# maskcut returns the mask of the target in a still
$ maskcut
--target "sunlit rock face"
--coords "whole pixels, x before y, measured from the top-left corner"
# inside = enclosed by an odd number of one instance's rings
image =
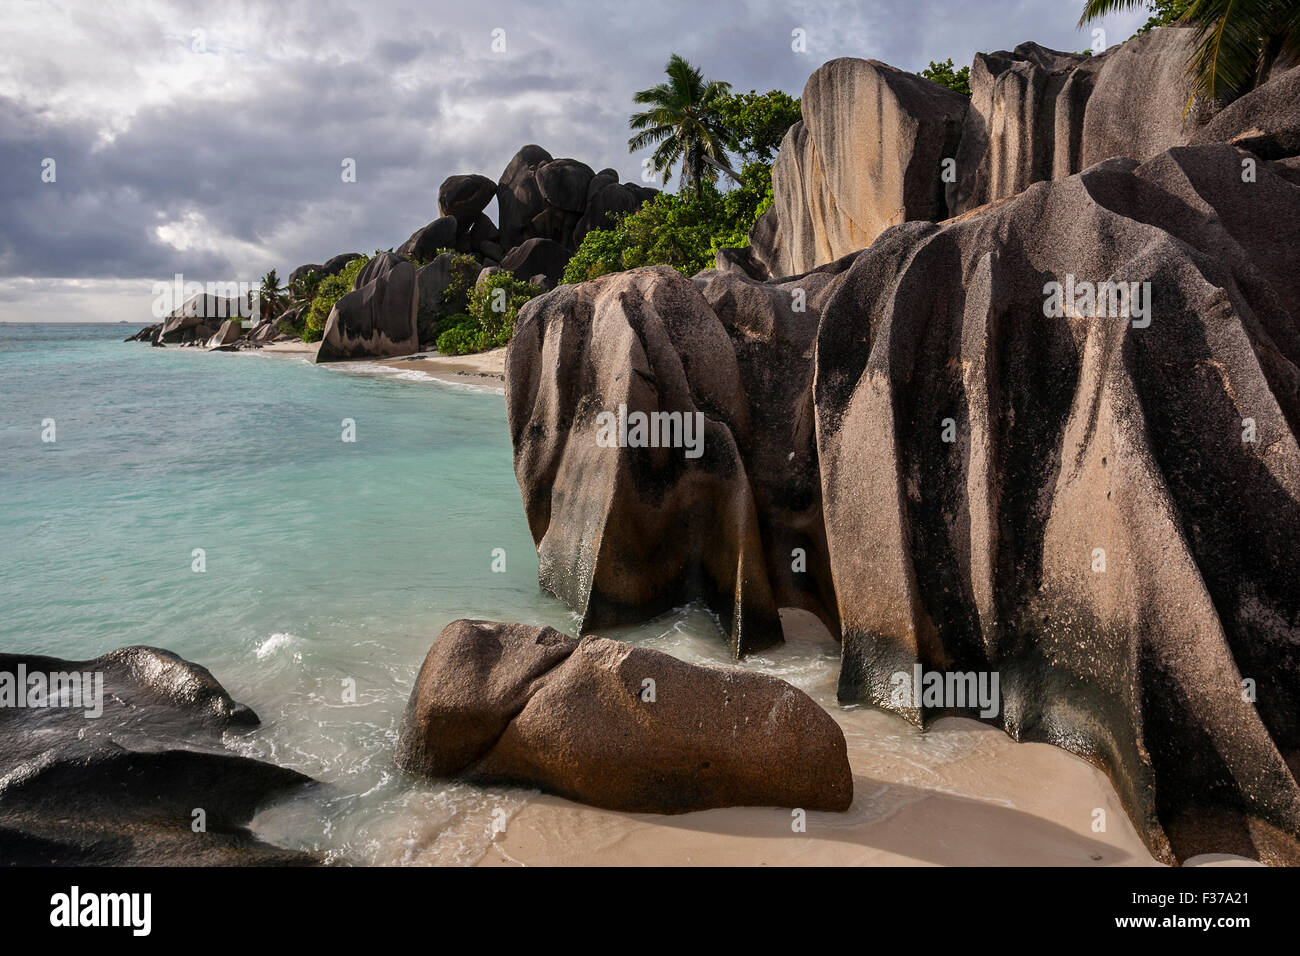
[[[658,651],[597,637],[576,640],[551,628],[458,619],[442,630],[427,656],[412,692],[399,736],[396,761],[407,772],[463,778],[488,785],[510,784],[534,787],[599,807],[626,812],[677,813],[726,806],[785,806],[812,810],[845,811],[852,802],[853,782],[844,736],[834,719],[803,692],[778,678],[741,670],[725,670],[688,663]]]
[[[751,247],[773,276],[789,276],[802,273],[866,246],[887,227],[909,220],[944,218],[944,186],[939,174],[943,158],[954,156],[968,99],[934,83],[873,60],[842,58],[828,62],[811,75],[802,94],[802,119],[784,137],[773,171],[774,204],[751,233]]]
[[[971,69],[969,99],[925,79],[872,60],[842,58],[825,63],[808,80],[802,96],[802,118],[784,138],[773,169],[774,202],[749,234],[753,254],[771,276],[795,276],[867,247],[888,227],[909,221],[938,221],[1020,193],[1033,183],[1068,177],[1104,160],[1123,157],[1144,161],[1167,149],[1192,142],[1209,116],[1207,107],[1187,108],[1191,87],[1186,68],[1194,29],[1164,26],[1096,55],[1051,50],[1031,41],[1010,50],[977,55]],[[1243,130],[1243,117],[1228,121],[1208,142],[1225,142]]]

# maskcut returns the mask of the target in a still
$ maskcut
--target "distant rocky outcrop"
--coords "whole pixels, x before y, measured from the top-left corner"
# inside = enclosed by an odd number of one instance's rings
[[[219,329],[206,343],[207,349],[216,349],[228,347],[239,341],[243,335],[242,322],[238,319],[228,319],[222,323]]]
[[[251,709],[234,701],[206,669],[155,647],[126,647],[89,661],[70,661],[34,655],[0,654],[0,785],[0,858],[8,865],[301,865],[317,862],[311,855],[266,844],[251,834],[246,826],[258,808],[313,781],[300,773],[236,754],[223,746],[223,737],[259,723]],[[36,686],[57,695],[59,706],[34,704],[29,691]],[[92,717],[94,707],[96,679],[103,712]],[[23,693],[26,706],[15,706],[14,693]]]
[[[289,275],[289,285],[313,272],[321,279],[333,276],[342,271],[349,263],[361,257],[361,253],[343,253],[330,258],[323,264],[309,263],[298,266]]]
[[[408,259],[426,262],[434,258],[440,250],[452,248],[455,244],[459,233],[458,219],[450,215],[444,215],[418,230],[396,249],[396,254]]]
[[[453,217],[459,225],[459,231],[462,235],[473,227],[486,207],[496,195],[497,184],[486,176],[471,174],[451,176],[442,183],[438,195],[438,205],[442,217]]]
[[[632,211],[657,194],[657,190],[630,183],[619,184],[617,173],[611,169],[594,172],[585,164],[573,159],[555,159],[540,146],[530,145],[522,148],[508,164],[499,181],[497,193],[502,248],[508,252],[531,239],[548,239],[572,253],[589,230],[610,227],[613,214]]]
[[[940,224],[913,221],[886,230],[868,249],[780,282],[758,282],[740,268],[683,279],[667,268],[635,270],[560,289],[525,304],[507,358],[507,405],[518,479],[538,552],[541,583],[579,612],[582,629],[640,620],[694,597],[718,614],[738,655],[781,639],[775,609],[793,604],[814,610],[842,636],[841,700],[870,702],[921,723],[947,709],[898,699],[895,675],[925,671],[1000,673],[1002,701],[994,721],[1018,739],[1054,742],[1104,766],[1155,856],[1171,862],[1209,851],[1244,854],[1273,862],[1300,862],[1300,682],[1300,590],[1300,306],[1300,160],[1267,161],[1227,145],[1172,148],[1145,162],[1118,158]],[[703,449],[610,446],[598,440],[599,416],[624,404],[629,412],[703,412]],[[1095,284],[1124,282],[1128,304],[1095,316]],[[1049,282],[1077,291],[1053,311]]]
[[[246,309],[246,304],[239,299],[205,293],[200,293],[192,296],[160,322],[147,326],[124,341],[147,341],[156,346],[174,345],[195,346],[209,345],[210,341],[223,327],[227,319],[233,319],[236,327],[240,326],[239,318]]]
[[[456,254],[473,256],[481,276],[491,270],[512,272],[517,279],[550,289],[560,282],[567,262],[588,231],[611,226],[615,215],[630,212],[658,193],[654,189],[620,181],[612,168],[594,172],[586,164],[567,158],[556,159],[538,145],[523,146],[507,166],[499,182],[478,174],[459,174],[445,178],[437,194],[439,217],[417,229],[392,252],[378,255],[359,273],[350,291],[337,302],[327,325],[316,361],[394,357],[433,347],[444,311],[443,294],[453,280],[452,257]],[[293,330],[301,310],[298,306],[250,329],[248,336],[227,340],[232,330],[220,328],[222,320],[233,312],[201,309],[199,316],[177,314],[126,339],[156,344],[207,344],[211,349],[258,348]],[[348,252],[319,263],[304,263],[290,272],[289,286],[313,272],[320,280],[338,274],[361,254]],[[494,198],[498,200],[499,226],[484,211]],[[414,291],[414,318],[407,321],[407,293]],[[414,281],[396,263],[405,262],[414,270]]]
[[[751,672],[695,666],[656,651],[591,636],[579,641],[550,628],[463,620],[448,625],[436,639],[417,678],[400,731],[397,761],[408,772],[494,784],[529,786],[604,808],[627,812],[677,813],[726,806],[761,805],[843,812],[852,802],[853,784],[844,737],[834,720],[801,691],[779,679]]]
[[[572,252],[561,244],[553,240],[542,238],[533,238],[527,240],[509,252],[500,263],[501,269],[512,273],[525,281],[535,275],[542,274],[554,285],[559,283]]]
[[[315,361],[319,363],[411,354],[419,348],[418,316],[419,308],[419,287],[414,266],[404,258],[393,253],[381,253],[366,264],[356,276],[353,290],[343,295],[336,303],[327,320]]]

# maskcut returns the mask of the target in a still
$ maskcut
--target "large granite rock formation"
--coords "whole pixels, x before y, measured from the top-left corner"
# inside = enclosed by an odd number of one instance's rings
[[[90,661],[68,661],[33,655],[0,654],[0,858],[8,865],[298,865],[316,862],[310,855],[265,844],[249,832],[246,826],[259,807],[312,781],[300,773],[235,754],[223,747],[222,738],[259,723],[253,711],[233,700],[206,669],[160,649],[128,646]],[[40,700],[59,699],[61,706],[34,706],[29,689],[44,687]],[[204,827],[196,829],[196,810],[202,810]],[[60,680],[59,690],[50,698],[51,680]],[[16,706],[16,693],[23,693],[25,706]],[[103,711],[94,715],[96,695]],[[92,689],[100,679],[98,696]]]
[[[416,278],[418,303],[417,308],[417,324],[420,348],[431,348],[436,340],[438,321],[443,311],[442,297],[451,280],[453,255],[449,253],[444,253],[435,257],[432,262],[417,271]]]
[[[826,63],[807,80],[802,96],[803,120],[786,133],[773,170],[774,203],[750,238],[755,252],[774,276],[793,276],[867,246],[884,228],[909,220],[945,218],[944,186],[940,174],[943,160],[954,156],[967,104],[966,98],[939,85],[873,60],[842,58]]]
[[[436,257],[440,249],[450,248],[454,246],[461,231],[456,216],[444,215],[417,230],[396,250],[396,254],[405,258],[427,262]],[[472,220],[467,220],[466,225],[467,230]]]
[[[1196,144],[1227,142],[1267,159],[1276,159],[1300,155],[1300,67],[1293,67],[1288,71],[1278,73],[1270,81],[1233,102],[1194,134],[1192,142]]]
[[[459,230],[462,234],[472,227],[496,194],[497,184],[486,176],[476,174],[453,175],[444,181],[439,189],[438,202],[440,212],[443,217],[453,217],[460,225]]]
[[[751,442],[750,413],[733,348],[725,328],[696,287],[667,266],[614,274],[578,286],[566,285],[523,305],[506,358],[507,415],[515,446],[515,468],[539,559],[540,583],[580,613],[583,630],[636,620],[701,597],[720,614],[737,655],[780,641],[780,623],[764,563],[753,496],[747,482],[741,449]],[[630,420],[626,413],[669,413],[677,447],[621,447],[608,430],[609,415]]]
[[[842,640],[841,700],[871,702],[921,723],[942,712],[977,713],[898,698],[896,675],[924,671],[1000,673],[1002,706],[993,720],[1018,739],[1054,742],[1103,766],[1155,856],[1171,862],[1204,852],[1234,852],[1274,862],[1300,862],[1300,589],[1300,446],[1300,159],[1273,162],[1224,145],[1174,148],[1143,163],[1117,158],[944,223],[909,222],[886,231],[866,250],[782,283],[758,283],[740,271],[703,273],[691,284],[668,269],[636,270],[557,290],[526,305],[507,357],[507,401],[517,474],[539,554],[541,582],[581,614],[583,628],[647,617],[693,596],[717,610],[737,654],[780,638],[774,608],[801,601],[838,625]],[[693,461],[676,449],[602,447],[594,440],[597,413],[618,407],[706,412],[704,456]],[[1101,282],[1138,283],[1129,307],[1095,317],[1085,295]],[[794,547],[808,551],[806,578],[785,571]],[[1072,291],[1056,310],[1050,282]],[[791,312],[799,289],[809,315]],[[802,344],[815,328],[815,360]]]
[[[977,55],[971,71],[972,103],[964,123],[953,181],[947,187],[948,214],[956,215],[992,201],[1016,195],[1034,182],[1064,178],[1106,159],[1124,156],[1143,161],[1166,149],[1189,142],[1201,112],[1184,113],[1191,89],[1186,69],[1194,29],[1172,26],[1150,31],[1095,57],[1054,51],[1030,42],[1009,51]]]
[[[238,319],[228,319],[222,323],[216,334],[206,341],[206,348],[211,350],[229,347],[240,340],[243,335],[242,322]]]
[[[244,304],[238,297],[228,297],[206,293],[201,293],[193,296],[165,318],[158,329],[154,341],[163,344],[203,344],[213,335],[226,319],[239,317],[244,309]]]
[[[317,363],[412,354],[419,349],[419,287],[414,266],[407,260],[393,253],[381,253],[366,264],[357,275],[353,290],[340,297],[328,317],[316,358]]]
[[[534,275],[541,274],[545,275],[553,285],[558,283],[563,275],[564,269],[572,255],[572,251],[559,243],[549,239],[533,238],[526,241],[506,254],[500,265],[500,269],[514,273],[517,278],[526,281]]]
[[[579,642],[550,628],[460,620],[445,627],[429,651],[410,699],[399,738],[398,765],[412,773],[461,777],[487,785],[525,785],[601,807],[626,812],[676,813],[724,806],[769,805],[843,812],[852,802],[853,786],[844,737],[835,721],[802,692],[782,680],[750,672],[723,670],[689,664],[659,652],[591,636]]]
[[[657,194],[657,190],[629,183],[619,184],[617,173],[610,168],[594,174],[588,165],[572,159],[554,159],[547,151],[536,145],[527,145],[518,152],[502,174],[497,190],[500,231],[499,245],[507,253],[531,239],[546,239],[573,251],[590,229],[610,227],[614,214],[633,211]],[[517,274],[524,280],[528,274]]]
[[[1064,178],[1106,159],[1124,156],[1144,161],[1169,148],[1193,142],[1225,142],[1251,125],[1244,105],[1206,137],[1198,136],[1209,111],[1202,106],[1185,111],[1190,93],[1187,64],[1194,29],[1170,25],[1137,37],[1098,56],[1059,52],[1028,42],[1011,51],[977,55],[971,71],[971,100],[877,62],[847,58],[830,61],[810,76],[802,101],[803,120],[786,134],[773,169],[774,203],[750,232],[754,255],[772,276],[796,275],[868,246],[886,227],[906,221],[937,221],[1019,193],[1035,182]],[[1290,87],[1279,77],[1268,106],[1256,95],[1257,110],[1287,116]]]
[[[340,254],[332,257],[322,264],[318,263],[307,263],[299,266],[291,271],[288,281],[289,285],[313,272],[321,279],[333,276],[339,273],[351,262],[361,257],[360,253],[353,252]]]
[[[1000,672],[1004,705],[998,721],[1016,738],[1060,744],[1105,766],[1155,855],[1168,861],[1203,852],[1230,852],[1300,862],[1300,793],[1291,767],[1300,753],[1299,615],[1300,455],[1295,439],[1299,394],[1300,189],[1292,169],[1264,168],[1257,183],[1243,182],[1237,149],[1175,149],[1143,165],[1118,159],[1061,182],[1035,185],[1015,199],[942,227],[918,223],[888,233],[856,260],[824,310],[818,337],[815,403],[828,545],[843,627],[842,700],[869,700],[923,720],[930,710],[891,703],[891,675],[913,669]],[[1148,318],[1091,317],[1075,301],[1060,318],[1043,317],[1045,282],[1149,282]]]
[[[536,169],[537,183],[543,199],[549,204],[561,210],[579,214],[586,209],[588,188],[596,174],[589,166],[574,159],[563,158],[544,163]]]
[[[510,161],[499,178],[497,190],[498,210],[498,223],[503,248],[511,249],[532,236],[530,229],[532,219],[543,211],[546,204],[536,177],[537,168],[553,159],[550,153],[538,145],[523,146]]]

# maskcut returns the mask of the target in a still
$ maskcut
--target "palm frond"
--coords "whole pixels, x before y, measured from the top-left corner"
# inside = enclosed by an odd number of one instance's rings
[[[1088,22],[1111,13],[1122,11],[1145,5],[1145,0],[1086,0],[1083,12],[1077,26],[1082,27]]]

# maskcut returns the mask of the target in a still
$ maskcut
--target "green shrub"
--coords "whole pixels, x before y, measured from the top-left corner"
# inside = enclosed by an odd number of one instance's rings
[[[363,256],[351,262],[339,273],[321,280],[313,300],[302,323],[304,341],[311,342],[319,340],[322,336],[329,315],[339,298],[351,290],[354,282],[361,269],[370,261],[369,257]]]
[[[467,312],[468,298],[482,268],[481,263],[470,254],[454,254],[451,263],[449,284],[442,294],[440,314],[449,316]]]
[[[512,333],[518,312],[522,305],[541,291],[538,287],[516,278],[511,272],[494,273],[470,291],[467,312],[477,321],[479,329],[495,344],[505,345]]]
[[[663,192],[637,210],[620,218],[613,230],[594,230],[586,235],[562,276],[565,283],[584,281],[609,272],[649,265],[670,265],[688,277],[715,264],[718,248],[748,246],[748,234],[756,219],[769,208],[773,200],[770,165],[755,161],[742,167],[740,184],[725,193],[706,183],[698,197],[692,192],[674,195]]]
[[[576,283],[596,278],[602,275],[623,269],[622,254],[626,239],[620,230],[616,228],[612,230],[599,229],[589,231],[566,266],[562,279],[562,283]]]
[[[969,84],[970,74],[970,67],[966,66],[956,71],[952,58],[949,58],[942,62],[930,61],[929,66],[921,71],[919,75],[929,80],[967,97],[972,96]]]
[[[446,355],[462,355],[481,350],[476,345],[480,332],[476,319],[464,313],[447,316],[440,324],[440,331],[435,346],[438,353]]]

